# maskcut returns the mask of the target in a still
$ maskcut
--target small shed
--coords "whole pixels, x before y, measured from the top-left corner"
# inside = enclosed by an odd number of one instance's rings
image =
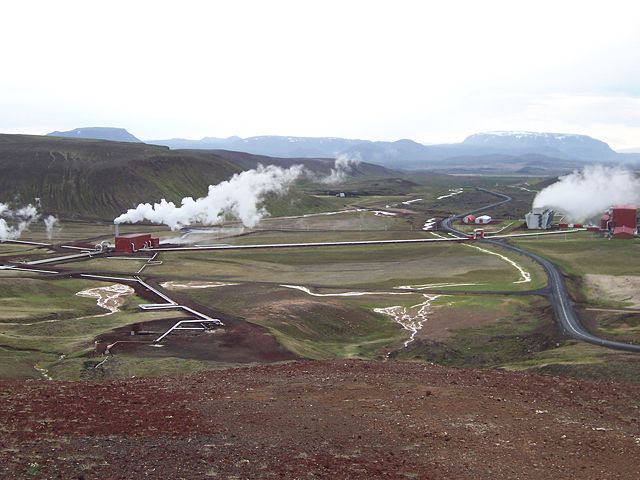
[[[488,224],[492,221],[492,217],[491,217],[487,215],[483,215],[475,218],[475,223],[478,224]]]
[[[471,224],[476,222],[476,216],[471,214],[469,215],[467,215],[462,219],[463,223],[467,224]]]

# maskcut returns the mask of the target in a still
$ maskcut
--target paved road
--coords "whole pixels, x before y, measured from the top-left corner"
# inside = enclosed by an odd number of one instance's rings
[[[486,239],[482,242],[519,253],[535,261],[543,267],[548,277],[547,295],[553,308],[556,321],[564,333],[575,339],[609,348],[632,352],[640,352],[640,345],[631,344],[604,339],[590,333],[581,325],[568,294],[563,277],[557,266],[543,257],[516,246],[497,240]],[[441,222],[442,229],[456,236],[465,236],[465,234],[451,226],[452,222],[464,216],[493,208],[511,201],[509,196],[483,189],[478,189],[502,199],[502,200],[466,213],[451,216]]]

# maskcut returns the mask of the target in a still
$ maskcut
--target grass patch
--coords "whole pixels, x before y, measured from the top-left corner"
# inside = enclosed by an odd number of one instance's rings
[[[63,380],[89,380],[115,378],[148,377],[154,377],[166,375],[184,375],[211,368],[220,367],[208,362],[170,357],[162,358],[148,358],[123,354],[117,354],[107,357],[79,357],[65,359],[52,365],[49,370],[49,374],[56,379]],[[106,358],[106,362],[98,366]]]
[[[460,367],[497,367],[509,362],[526,358],[536,352],[553,347],[560,339],[548,312],[549,308],[545,300],[537,298],[510,298],[506,304],[498,297],[471,298],[443,297],[439,303],[446,303],[452,315],[465,315],[465,311],[480,309],[492,309],[496,314],[496,322],[480,327],[465,327],[453,330],[447,340],[439,342],[428,341],[418,339],[406,349],[399,352],[399,357],[406,359],[420,359]]]
[[[9,278],[0,280],[0,328],[4,327],[3,323],[16,321],[29,322],[47,320],[57,320],[79,316],[103,313],[103,309],[97,307],[95,299],[86,298],[75,296],[78,291],[105,285],[97,282],[73,279],[59,279]]]
[[[312,297],[302,292],[270,286],[251,284],[205,290],[192,290],[183,292],[198,302],[240,316],[249,321],[266,327],[283,346],[303,357],[316,359],[329,358],[373,358],[386,353],[384,347],[406,338],[407,334],[387,316],[373,312],[372,306],[384,306],[397,305],[399,301],[409,302],[406,297],[411,297],[414,305],[422,295],[366,297]]]
[[[503,365],[506,369],[565,376],[598,381],[620,381],[638,383],[640,376],[640,365],[637,354],[621,352],[585,343],[573,341],[568,341],[558,348],[538,352],[528,358]]]
[[[600,238],[589,232],[567,235],[565,239],[562,235],[556,237],[542,236],[536,239],[518,240],[511,240],[516,244],[546,257],[560,265],[566,272],[581,276],[587,273],[617,275],[637,275],[640,262],[640,243],[636,240],[611,240]]]
[[[510,291],[520,285],[531,288],[530,284],[511,284],[520,278],[516,269],[497,257],[457,244],[428,244],[424,245],[398,245],[351,247],[332,247],[309,249],[286,249],[189,253],[166,253],[162,255],[163,265],[152,267],[153,274],[167,278],[206,278],[239,282],[266,282],[331,286],[341,288],[361,287],[366,288],[389,288],[401,285],[435,283],[483,283],[482,289],[502,288]]]
[[[78,291],[110,284],[77,279],[49,279],[15,278],[11,279],[0,279],[0,361],[0,376],[21,377],[35,377],[42,376],[34,368],[34,364],[46,369],[58,364],[60,355],[65,355],[68,362],[70,358],[77,358],[92,347],[93,339],[100,334],[129,324],[166,318],[166,312],[139,312],[137,305],[145,302],[135,295],[127,296],[120,312],[105,316],[106,310],[97,306],[95,299],[76,296]]]

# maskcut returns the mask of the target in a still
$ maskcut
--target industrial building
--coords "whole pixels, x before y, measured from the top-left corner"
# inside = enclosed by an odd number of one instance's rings
[[[617,239],[633,239],[637,234],[637,208],[630,206],[614,206],[606,213],[601,217],[600,222],[601,229],[609,232],[610,235]]]
[[[546,207],[536,207],[530,212],[525,215],[526,224],[528,229],[547,229],[551,228],[553,224],[553,220],[555,212],[553,210]]]
[[[119,253],[133,253],[143,248],[155,248],[159,247],[159,238],[151,237],[151,234],[127,234],[123,235],[119,235],[115,237],[115,251]]]
[[[463,216],[462,222],[465,224],[487,224],[491,222],[493,218],[487,215],[484,215],[476,217],[476,216],[471,214],[464,217]]]

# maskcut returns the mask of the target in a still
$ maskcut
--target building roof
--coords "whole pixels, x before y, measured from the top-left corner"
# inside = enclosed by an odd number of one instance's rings
[[[617,236],[627,236],[631,237],[635,236],[635,231],[633,228],[626,226],[621,226],[613,228],[613,233],[614,237]]]
[[[129,239],[131,238],[150,237],[151,235],[152,234],[136,233],[138,234],[135,233],[131,234],[125,234],[119,235],[115,238],[125,238]]]

